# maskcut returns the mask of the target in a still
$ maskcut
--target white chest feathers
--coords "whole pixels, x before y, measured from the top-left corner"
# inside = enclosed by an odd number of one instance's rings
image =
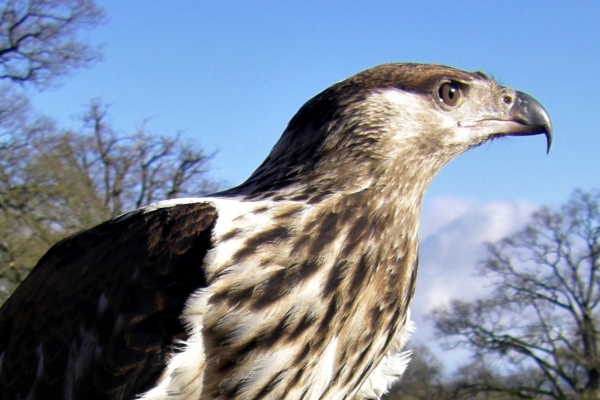
[[[231,263],[232,258],[253,234],[272,227],[274,218],[294,208],[299,224],[303,219],[310,218],[311,206],[292,203],[282,204],[269,201],[249,202],[232,199],[198,198],[158,203],[149,209],[173,206],[185,202],[209,202],[217,208],[218,217],[212,236],[215,247],[207,254],[203,266],[210,286],[197,290],[188,300],[182,317],[188,332],[188,340],[176,344],[178,351],[174,353],[156,387],[141,396],[142,400],[172,400],[203,399],[207,358],[206,342],[203,331],[204,327],[213,324],[215,311],[209,303],[212,296],[222,291],[224,286],[230,288],[260,282],[263,278],[260,274],[285,267],[277,262],[261,266]],[[338,350],[338,337],[332,335],[320,356],[308,371],[310,387],[301,393],[273,391],[257,395],[259,389],[279,372],[287,370],[295,356],[294,349],[284,346],[276,346],[269,352],[264,352],[247,368],[240,368],[237,374],[243,374],[244,394],[236,395],[237,400],[253,399],[258,397],[271,399],[290,398],[341,400],[348,398],[350,394],[334,382],[334,364]],[[376,399],[388,392],[391,387],[401,376],[410,358],[410,352],[401,352],[412,330],[412,323],[407,317],[406,322],[394,338],[389,351],[354,395],[355,399]],[[261,327],[262,320],[234,309],[221,313],[220,319],[224,325],[235,319],[235,328],[229,336],[232,341],[242,339]],[[319,295],[322,282],[312,279],[298,290],[298,304],[290,306],[299,309],[313,307]],[[254,262],[260,263],[261,257],[256,257]],[[273,248],[268,256],[273,260]]]

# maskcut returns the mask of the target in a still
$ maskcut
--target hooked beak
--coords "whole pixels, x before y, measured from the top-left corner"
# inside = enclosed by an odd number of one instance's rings
[[[547,154],[550,150],[553,138],[552,131],[552,125],[548,114],[543,107],[537,100],[525,93],[519,91],[515,91],[515,96],[511,106],[508,110],[508,114],[509,118],[512,123],[510,129],[506,132],[502,133],[503,136],[508,135],[508,136],[527,135],[545,134],[547,142]]]

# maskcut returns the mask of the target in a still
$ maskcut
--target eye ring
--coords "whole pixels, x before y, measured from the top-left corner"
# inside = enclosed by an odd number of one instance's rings
[[[444,82],[440,87],[438,91],[439,100],[446,105],[452,107],[456,106],[459,102],[462,96],[462,93],[458,85],[452,82]]]

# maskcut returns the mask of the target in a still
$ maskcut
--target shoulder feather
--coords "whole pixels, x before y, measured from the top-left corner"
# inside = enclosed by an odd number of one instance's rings
[[[189,294],[207,285],[202,262],[211,245],[211,233],[217,217],[216,210],[211,203],[203,202],[162,208],[107,222],[59,242],[41,259],[29,276],[0,310],[0,399],[26,398],[30,399],[79,398],[126,399],[143,392],[153,385],[163,372],[167,359],[175,351],[174,342],[185,338],[186,332],[179,318]],[[71,393],[64,393],[65,387],[70,387]]]

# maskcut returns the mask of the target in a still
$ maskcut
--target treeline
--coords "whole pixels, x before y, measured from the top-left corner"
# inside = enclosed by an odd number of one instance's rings
[[[93,0],[11,0],[0,4],[0,305],[26,276],[39,258],[54,243],[64,237],[127,211],[158,200],[189,195],[197,195],[215,190],[218,186],[207,178],[208,163],[212,157],[197,146],[177,135],[157,135],[150,132],[145,124],[124,133],[109,124],[109,108],[98,100],[91,100],[87,110],[72,110],[80,116],[80,128],[74,131],[62,129],[51,118],[39,115],[30,105],[24,89],[28,87],[42,89],[73,70],[90,65],[99,57],[99,51],[78,39],[78,32],[102,24],[103,14]]]
[[[528,225],[520,231],[496,243],[487,243],[487,256],[480,264],[481,272],[492,285],[489,296],[468,302],[455,299],[448,307],[435,309],[430,316],[434,323],[441,343],[448,349],[458,348],[469,350],[472,356],[469,363],[458,367],[455,373],[449,376],[445,375],[441,365],[425,346],[414,349],[414,358],[402,382],[389,399],[475,399],[503,400],[522,399],[600,399],[600,358],[599,349],[600,327],[600,193],[576,190],[566,204],[556,210],[545,207],[534,213]]]

